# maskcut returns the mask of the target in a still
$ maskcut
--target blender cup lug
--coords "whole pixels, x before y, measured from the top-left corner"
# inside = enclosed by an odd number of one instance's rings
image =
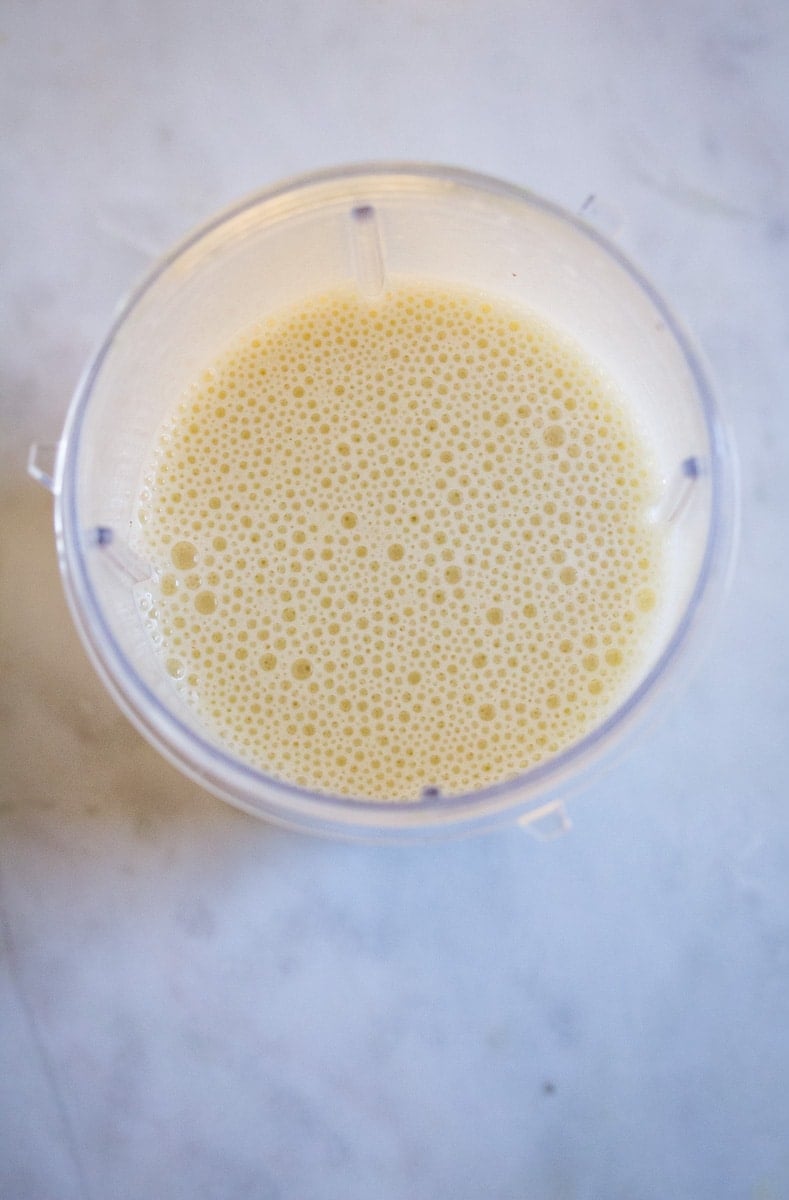
[[[529,812],[520,818],[517,823],[519,827],[540,841],[550,841],[568,832],[573,827],[562,801],[555,801]]]
[[[58,450],[58,443],[46,444],[33,443],[30,447],[27,462],[27,472],[30,477],[52,494],[56,493],[54,480],[55,466]]]
[[[590,193],[584,201],[579,210],[580,217],[593,227],[603,234],[610,237],[620,233],[624,224],[624,219],[621,212],[605,203],[594,193]]]
[[[122,582],[134,585],[151,581],[153,574],[153,570],[150,564],[139,557],[117,533],[111,525],[97,525],[87,532],[88,542],[100,551],[102,558]]]
[[[354,207],[350,213],[351,247],[355,280],[360,294],[365,300],[372,301],[381,295],[385,287],[386,277],[383,245],[378,215],[373,205],[362,204]]]

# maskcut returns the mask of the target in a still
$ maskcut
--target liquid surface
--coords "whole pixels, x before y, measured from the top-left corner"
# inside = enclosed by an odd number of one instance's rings
[[[663,543],[647,514],[657,495],[648,455],[614,389],[579,352],[537,320],[468,292],[402,285],[371,304],[348,290],[317,298],[254,328],[196,381],[160,432],[141,496],[139,542],[156,573],[139,604],[168,671],[208,729],[232,751],[270,773],[316,790],[370,799],[416,799],[427,786],[453,793],[485,786],[531,767],[585,735],[624,698],[646,650],[661,595]]]

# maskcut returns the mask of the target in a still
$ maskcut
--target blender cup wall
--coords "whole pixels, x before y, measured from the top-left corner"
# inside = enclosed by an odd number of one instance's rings
[[[611,746],[647,700],[706,613],[704,601],[719,588],[731,546],[733,482],[711,390],[687,340],[655,292],[612,247],[574,219],[527,193],[468,173],[437,168],[373,167],[319,175],[250,198],[200,231],[162,260],[127,302],[77,390],[59,448],[54,481],[58,546],[66,589],[78,629],[112,694],[147,737],[180,767],[223,798],[287,824],[321,831],[389,835],[488,824],[509,815],[528,820],[581,780],[581,772]],[[225,752],[175,691],[142,624],[136,594],[151,572],[135,552],[134,531],[142,473],[161,423],[184,389],[243,330],[269,313],[353,279],[368,299],[384,288],[388,277],[428,279],[477,289],[541,315],[596,359],[629,401],[644,440],[653,449],[664,492],[653,517],[667,526],[670,580],[661,625],[641,680],[620,710],[582,742],[516,779],[461,798],[427,794],[416,804],[377,804],[317,795],[264,775]]]

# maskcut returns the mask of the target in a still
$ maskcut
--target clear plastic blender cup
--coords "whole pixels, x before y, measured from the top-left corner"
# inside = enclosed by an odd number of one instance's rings
[[[180,769],[225,801],[290,827],[349,836],[397,838],[487,827],[507,819],[527,824],[548,818],[653,703],[708,623],[711,603],[720,595],[730,563],[735,523],[736,491],[732,458],[709,382],[695,352],[665,303],[619,252],[592,229],[542,199],[499,181],[452,168],[376,164],[320,173],[256,194],[214,219],[163,258],[125,303],[76,390],[50,477],[33,461],[32,471],[54,491],[57,546],[66,592],[76,626],[106,687],[143,735]],[[666,525],[669,567],[668,595],[649,658],[623,704],[587,736],[531,770],[472,793],[446,796],[427,786],[417,802],[373,802],[310,791],[256,769],[224,747],[178,694],[141,620],[134,591],[152,571],[129,547],[142,470],[149,460],[159,427],[187,384],[239,334],[260,319],[310,296],[352,281],[370,297],[401,275],[480,290],[542,316],[599,362],[630,403],[655,455],[664,493],[654,519]]]

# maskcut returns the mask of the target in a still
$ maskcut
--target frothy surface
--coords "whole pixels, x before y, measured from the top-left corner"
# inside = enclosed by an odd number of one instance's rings
[[[649,459],[615,390],[579,352],[538,320],[465,291],[403,285],[372,304],[345,290],[313,299],[252,329],[195,382],[160,432],[139,504],[140,549],[154,566],[155,582],[141,597],[141,610],[170,675],[209,729],[234,752],[271,773],[316,790],[374,799],[411,799],[431,785],[449,793],[482,787],[532,766],[585,735],[622,700],[646,650],[661,594],[664,543],[647,515],[657,493]]]

